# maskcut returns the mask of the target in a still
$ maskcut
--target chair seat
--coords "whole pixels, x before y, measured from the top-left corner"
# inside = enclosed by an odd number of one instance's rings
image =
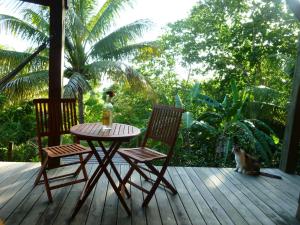
[[[162,159],[167,157],[168,156],[164,154],[154,150],[147,148],[140,147],[138,148],[128,148],[130,149],[123,148],[119,149],[118,152],[120,154],[126,156],[135,160],[139,162],[148,162],[157,159]]]
[[[47,153],[49,157],[53,158],[70,156],[75,155],[81,154],[88,153],[92,152],[92,150],[88,148],[86,148],[79,144],[67,144],[69,145],[64,145],[54,146],[43,148],[43,150]]]

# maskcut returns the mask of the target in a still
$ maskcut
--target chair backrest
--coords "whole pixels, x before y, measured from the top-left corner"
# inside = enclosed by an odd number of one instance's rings
[[[35,106],[36,114],[36,120],[37,134],[38,138],[46,136],[50,136],[66,134],[70,133],[70,128],[77,124],[76,105],[76,99],[61,99],[57,100],[41,99],[34,99],[33,102]],[[53,121],[49,121],[49,115],[52,114]]]
[[[142,144],[144,148],[149,137],[150,138],[154,140],[159,141],[167,145],[172,148],[175,144],[177,138],[179,127],[181,122],[182,114],[184,110],[180,108],[176,108],[171,106],[159,105],[154,105],[150,120],[147,129],[145,136],[145,138]]]

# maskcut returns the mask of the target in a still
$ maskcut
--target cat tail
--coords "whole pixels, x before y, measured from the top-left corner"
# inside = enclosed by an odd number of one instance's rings
[[[281,179],[282,179],[282,177],[277,175],[267,173],[263,172],[260,172],[260,175],[272,178]]]

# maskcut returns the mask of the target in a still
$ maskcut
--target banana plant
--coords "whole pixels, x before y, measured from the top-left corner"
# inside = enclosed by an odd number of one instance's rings
[[[232,80],[231,87],[231,93],[225,96],[221,102],[201,93],[200,84],[196,83],[190,91],[187,103],[197,105],[198,107],[205,106],[206,110],[197,118],[195,120],[192,112],[186,112],[183,116],[183,127],[188,130],[189,138],[189,142],[199,142],[200,139],[204,145],[206,144],[214,148],[216,153],[220,153],[224,155],[225,162],[233,146],[234,145],[238,145],[254,155],[260,156],[266,163],[270,163],[273,153],[276,148],[279,141],[274,132],[266,123],[257,119],[247,118],[244,114],[246,106],[250,103],[250,93],[246,90],[238,90],[236,83]],[[177,106],[184,107],[184,105],[177,94],[175,101]]]

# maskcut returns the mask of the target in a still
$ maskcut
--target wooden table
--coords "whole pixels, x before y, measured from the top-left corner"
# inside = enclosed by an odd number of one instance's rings
[[[107,166],[110,165],[120,184],[121,177],[112,161],[113,157],[123,142],[127,142],[134,137],[138,136],[140,133],[140,129],[136,128],[136,127],[124,124],[114,123],[113,124],[111,129],[107,129],[100,123],[87,123],[83,124],[74,125],[70,130],[71,133],[81,140],[86,140],[93,152],[93,153],[99,164],[94,172],[87,182],[84,188],[73,212],[72,218],[74,218],[90,193],[103,173],[106,175],[109,181],[117,195],[121,203],[125,209],[129,216],[131,212],[124,199],[121,193],[121,187],[116,185],[113,179],[107,169]],[[102,160],[93,142],[97,142],[103,151],[105,155]],[[109,148],[108,151],[103,144],[104,140],[112,143]],[[125,192],[127,196],[130,196],[129,191],[123,186]]]

